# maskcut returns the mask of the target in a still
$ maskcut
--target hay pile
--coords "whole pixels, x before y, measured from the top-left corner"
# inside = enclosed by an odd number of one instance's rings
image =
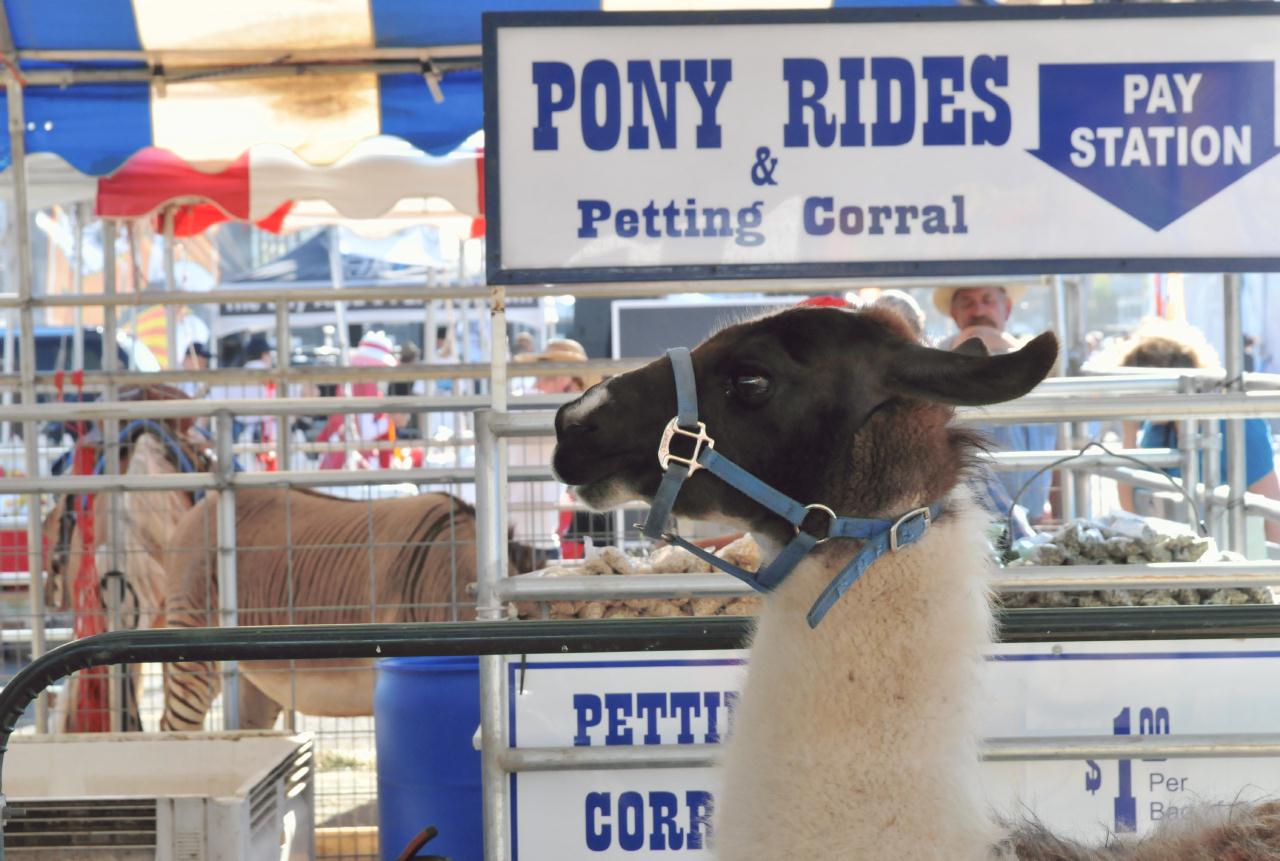
[[[1081,519],[1070,521],[1054,532],[1040,533],[1015,545],[1016,558],[1006,566],[1012,569],[1022,566],[1119,565],[1170,562],[1246,562],[1239,554],[1218,550],[1212,538],[1196,536],[1177,524],[1157,519],[1145,519],[1126,512],[1091,520]],[[1119,590],[1098,590],[1086,592],[1016,592],[999,595],[999,603],[1008,608],[1037,607],[1083,607],[1274,603],[1272,590],[1267,587],[1252,588]]]
[[[677,599],[623,599],[547,602],[545,616],[539,603],[520,602],[513,606],[518,618],[583,619],[730,615],[754,615],[759,612],[760,599],[756,597],[701,597]],[[668,544],[643,557],[632,557],[613,546],[601,548],[582,563],[568,563],[543,569],[526,576],[556,577],[567,576],[637,576],[713,572],[713,567],[682,548]],[[748,534],[727,545],[715,555],[754,573],[760,567],[760,549]]]

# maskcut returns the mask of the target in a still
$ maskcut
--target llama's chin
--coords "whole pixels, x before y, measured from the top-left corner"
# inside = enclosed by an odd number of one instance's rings
[[[582,502],[593,509],[601,511],[612,509],[632,500],[644,500],[644,497],[624,482],[615,478],[611,478],[573,487],[574,495]]]

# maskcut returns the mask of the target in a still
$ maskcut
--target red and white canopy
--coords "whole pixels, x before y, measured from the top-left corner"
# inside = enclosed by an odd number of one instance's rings
[[[462,149],[441,157],[428,155],[397,139],[383,137],[366,140],[336,164],[313,166],[283,146],[268,144],[252,147],[228,167],[215,172],[202,171],[169,152],[153,148],[140,151],[111,176],[98,179],[96,214],[112,218],[141,218],[175,207],[175,234],[192,235],[219,221],[230,219],[253,222],[276,232],[346,219],[357,220],[391,218],[391,223],[405,226],[437,220],[452,221],[452,229],[464,235],[483,235],[483,152]]]

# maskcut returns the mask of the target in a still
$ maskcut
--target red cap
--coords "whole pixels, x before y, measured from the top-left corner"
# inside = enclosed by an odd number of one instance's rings
[[[797,307],[833,307],[850,309],[854,307],[852,304],[842,297],[831,295],[820,295],[808,298],[798,303]]]

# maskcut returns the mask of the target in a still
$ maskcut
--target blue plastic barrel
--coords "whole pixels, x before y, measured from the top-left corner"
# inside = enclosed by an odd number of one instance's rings
[[[377,764],[380,853],[382,861],[394,861],[412,839],[428,825],[436,825],[441,833],[424,848],[425,853],[444,856],[454,861],[483,861],[483,829],[480,756],[471,741],[479,723],[479,662],[476,656],[385,659],[379,662],[374,701]]]

